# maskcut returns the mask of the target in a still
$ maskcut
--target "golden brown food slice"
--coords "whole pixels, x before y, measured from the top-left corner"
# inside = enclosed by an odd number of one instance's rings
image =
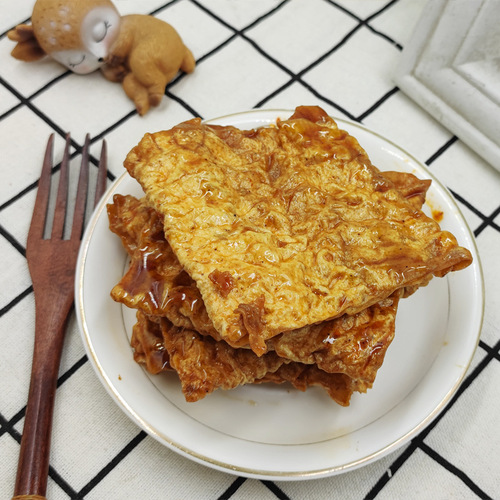
[[[165,343],[165,347],[169,354],[171,365],[178,373],[183,393],[188,402],[195,402],[217,389],[227,390],[250,383],[265,383],[270,382],[279,384],[289,382],[296,388],[303,391],[312,386],[319,386],[326,390],[330,397],[342,406],[348,406],[353,391],[366,392],[366,385],[340,373],[326,373],[316,366],[288,361],[271,352],[259,357],[249,349],[234,349],[223,341],[216,341],[210,337],[200,335],[196,332],[175,327],[164,320],[161,322]]]
[[[113,203],[107,206],[110,229],[120,236],[123,245],[131,258],[127,281],[122,279],[119,286],[112,290],[111,295],[116,300],[122,302],[131,308],[138,308],[149,314],[157,314],[165,309],[168,305],[168,291],[176,285],[182,271],[177,259],[164,237],[162,224],[157,213],[142,200],[138,200],[130,196],[114,195]]]
[[[165,371],[171,370],[168,353],[165,347],[161,328],[159,323],[149,320],[145,314],[138,310],[137,315],[137,321],[132,330],[131,345],[133,352],[134,360],[145,367],[150,373],[155,374]]]
[[[113,299],[126,305],[131,308],[136,308],[150,315],[168,318],[175,326],[193,329],[201,333],[210,335],[216,339],[221,340],[208,315],[199,291],[194,282],[184,270],[171,250],[163,235],[163,225],[156,211],[148,205],[144,198],[139,200],[132,196],[125,196],[117,194],[107,208],[111,230],[118,235],[131,258],[130,267],[125,275],[110,293]],[[392,181],[398,190],[419,209],[423,203],[431,181],[419,179],[412,174],[396,172],[384,172],[384,176]],[[310,363],[311,353],[334,344],[329,339],[338,336],[337,332],[330,335],[328,324],[321,328],[313,327],[311,338],[316,339],[316,348],[309,338],[308,344],[309,352],[302,351],[302,359],[294,358],[298,361]],[[301,337],[307,337],[307,326],[298,331],[279,336],[280,354],[289,349],[287,342],[293,344],[293,351],[299,350],[297,339]],[[368,311],[361,311],[362,317],[366,318]],[[274,343],[271,339],[267,346],[273,348]],[[386,332],[393,332],[393,328],[386,328]],[[342,343],[337,341],[335,347],[340,347]],[[371,334],[370,339],[376,338]],[[323,336],[317,334],[321,331]]]
[[[130,264],[126,273],[112,290],[111,295],[114,300],[134,309],[138,309],[149,315],[168,318],[175,326],[190,328],[212,335],[216,340],[220,338],[207,314],[201,295],[193,280],[183,269],[164,237],[163,225],[156,211],[148,205],[144,199],[140,200],[130,195],[125,196],[117,194],[113,198],[113,203],[107,206],[110,230],[119,236],[125,249],[130,257]]]
[[[303,328],[274,338],[269,341],[272,350],[260,357],[248,349],[235,349],[223,341],[217,341],[192,330],[175,327],[167,320],[158,320],[162,326],[161,332],[158,322],[151,321],[140,310],[137,315],[138,322],[135,326],[131,344],[135,350],[134,359],[144,364],[152,374],[172,367],[178,373],[186,399],[195,402],[218,388],[230,389],[242,384],[272,381],[276,383],[289,382],[302,391],[309,385],[320,385],[329,393],[331,398],[343,405],[347,404],[352,391],[364,392],[372,387],[387,350],[394,337],[394,329],[398,300],[396,295],[353,316],[346,316],[315,326]],[[295,367],[276,371],[278,367],[291,361]],[[162,330],[164,338],[158,339]]]
[[[151,315],[166,316],[176,326],[194,327],[198,331],[218,336],[206,312],[202,299],[196,284],[184,270],[164,238],[163,223],[158,214],[147,202],[145,198],[138,199],[130,195],[115,194],[112,203],[107,205],[110,230],[119,236],[125,249],[131,258],[130,269],[111,293],[114,300],[121,302],[131,308],[138,308]],[[393,172],[383,172],[384,176],[392,181],[399,192],[417,208],[421,208],[425,200],[425,196],[431,182],[430,180],[421,180],[409,173]]]
[[[396,295],[353,316],[347,316],[318,325],[307,327],[278,336],[268,341],[268,346],[281,357],[288,358],[287,363],[274,372],[268,372],[253,383],[270,382],[278,383],[289,382],[302,391],[314,384],[324,388],[338,404],[347,405],[353,391],[363,392],[372,386],[376,374],[394,334],[394,323],[398,300]],[[156,304],[180,304],[179,301],[156,296],[159,290],[165,291],[177,297],[186,286],[192,287],[191,292],[183,292],[185,299],[196,293],[197,289],[193,282],[180,287],[175,284],[183,272],[179,263],[170,258],[171,254],[165,250],[161,224],[155,212],[143,201],[130,196],[115,195],[113,204],[108,207],[111,229],[120,236],[132,259],[129,271],[113,291],[114,298],[148,313],[152,311],[171,317],[175,308],[171,307],[161,310]],[[219,386],[221,380],[227,379],[228,364],[220,364],[215,356],[206,356],[207,349],[216,347],[229,357],[233,351],[226,345],[196,337],[197,343],[190,339],[189,344],[198,346],[205,354],[202,358],[209,367],[208,371],[189,371],[189,357],[178,362],[186,390],[194,400]],[[144,313],[139,312],[132,340],[135,360],[142,363],[153,374],[171,367],[162,357],[168,358],[168,353],[164,347],[158,322],[149,321]],[[410,174],[389,173],[400,191],[419,207],[423,202],[430,181],[421,181]],[[232,379],[231,384],[247,382],[262,374],[262,362],[260,372],[252,374],[253,362],[246,367],[246,378]],[[168,265],[175,267],[175,272],[163,272],[162,255],[167,255]],[[186,382],[186,370],[195,381],[195,385],[202,388],[200,393],[189,389],[194,384]],[[182,344],[181,353],[188,352],[183,336],[178,334],[176,340],[177,348]],[[189,318],[196,323],[198,310],[191,305]],[[141,272],[135,272],[134,259],[144,264]],[[254,360],[254,355],[247,353],[243,359]],[[157,256],[147,265],[148,257],[153,255]],[[173,318],[183,317],[179,311]],[[198,293],[198,302],[203,303]]]
[[[278,384],[289,382],[297,389],[304,392],[308,387],[317,386],[321,387],[326,390],[331,399],[342,406],[349,406],[350,400],[353,392],[365,392],[365,389],[360,387],[356,380],[352,379],[346,375],[341,373],[326,373],[314,365],[307,365],[294,362],[282,365],[276,372],[267,374],[261,379],[254,382],[257,383],[265,383],[272,382]]]
[[[280,384],[288,382],[303,392],[310,386],[319,386],[326,390],[330,397],[342,406],[348,407],[353,391],[365,392],[363,388],[354,380],[344,374],[329,374],[320,370],[316,367],[297,363],[289,363],[285,360],[277,359],[275,354],[269,353],[259,358],[249,350],[241,351],[245,355],[235,356],[233,349],[223,342],[217,342],[212,339],[198,336],[195,332],[178,329],[163,321],[163,329],[169,346],[175,354],[176,366],[180,368],[178,373],[185,398],[189,402],[197,401],[217,389],[230,389],[246,383],[273,383]],[[145,314],[139,311],[137,315],[137,322],[133,329],[131,344],[134,349],[134,360],[145,367],[152,374],[173,370],[168,360],[169,355],[161,336],[162,330],[159,323],[149,320]],[[191,361],[196,355],[203,363],[203,367],[197,363],[193,365]]]
[[[342,373],[358,381],[365,390],[373,385],[378,370],[382,365],[387,349],[394,338],[396,315],[401,292],[396,292],[392,296],[354,315],[345,315],[334,320],[330,320],[317,325],[309,326],[279,335],[268,341],[268,349],[275,351],[279,356],[289,360],[311,365],[315,365],[321,370],[328,373]]]
[[[394,186],[405,199],[416,209],[421,209],[425,202],[427,192],[432,182],[430,179],[421,179],[410,173],[395,171],[384,171],[380,173],[389,181],[392,182]]]
[[[183,329],[173,326],[169,321],[164,319],[161,323],[165,347],[169,355],[170,364],[176,371],[180,379],[183,393],[188,402],[198,401],[217,389],[229,390],[241,385],[252,383],[275,371],[287,361],[274,353],[269,353],[258,358],[250,349],[234,349],[223,341],[217,341],[208,336],[202,336],[193,330]]]
[[[166,237],[182,266],[195,281],[203,297],[208,314],[221,337],[232,343],[247,342],[258,355],[266,351],[266,340],[284,331],[358,312],[390,295],[397,289],[427,282],[431,275],[440,276],[471,264],[471,254],[459,246],[451,234],[440,230],[438,224],[408,202],[376,168],[354,138],[341,129],[320,108],[298,108],[293,116],[270,127],[247,131],[209,126],[195,119],[163,132],[146,135],[127,157],[125,167],[141,184],[150,203],[163,218]]]
[[[344,373],[354,378],[363,380],[369,387],[374,382],[377,371],[382,364],[386,351],[394,337],[395,321],[399,296],[394,295],[352,316],[347,315],[316,325],[308,326],[276,336],[267,342],[267,348],[276,352],[280,357],[306,364],[317,364],[322,371],[333,373]],[[138,276],[133,263],[129,271],[113,291],[117,290],[127,305],[138,308],[148,314],[163,312],[165,317],[177,319],[177,326],[193,329],[192,324],[202,324],[201,333],[208,334],[214,329],[209,322],[200,296],[197,305],[183,312],[175,307],[182,303],[170,298],[183,294],[186,300],[196,294],[196,288],[193,283],[190,287],[173,285],[165,299],[156,298],[152,299],[157,291],[168,289],[163,283],[161,273],[156,275],[159,284],[154,286],[146,293],[142,293],[144,282],[140,279],[138,285],[129,279]],[[150,249],[142,240],[140,247],[147,255],[159,254],[156,250],[163,247],[163,243]],[[169,305],[161,312],[155,305],[159,303]],[[151,344],[155,353],[156,340],[153,336]],[[149,277],[145,284],[153,283],[153,279]],[[137,262],[142,262],[146,259],[138,258]],[[149,235],[154,231],[143,231]],[[152,328],[159,328],[152,322]],[[202,319],[198,318],[201,310]],[[143,277],[146,273],[138,273]],[[149,267],[149,273],[154,268]],[[144,314],[137,317],[142,319]],[[156,269],[161,269],[160,264]],[[136,346],[135,351],[139,352]]]
[[[268,382],[280,383],[289,381],[299,390],[305,390],[307,386],[318,385],[324,388],[335,401],[346,406],[353,391],[363,392],[372,387],[387,350],[394,337],[394,326],[398,297],[391,297],[382,303],[352,317],[347,316],[324,323],[310,329],[304,328],[270,341],[275,352],[270,351],[259,357],[249,349],[234,349],[223,341],[216,341],[212,338],[187,329],[180,329],[162,320],[165,347],[169,354],[171,366],[176,370],[181,381],[183,393],[188,401],[196,401],[218,388],[229,389],[249,383]]]
[[[395,296],[376,304],[353,316],[346,316],[314,326],[309,326],[277,336],[268,341],[268,348],[275,351],[280,357],[303,364],[316,365],[322,371],[332,373],[342,373],[357,380],[358,390],[366,390],[372,386],[378,369],[382,364],[386,351],[393,339],[398,297]],[[158,372],[163,365],[168,367],[168,353],[164,349],[157,317],[156,322],[149,321],[139,305],[138,322],[134,327],[132,341],[136,361],[143,363],[152,374]],[[203,381],[197,384],[217,388],[221,380],[228,379],[225,372],[212,376],[221,366],[229,366],[217,363],[215,372],[210,364],[213,357],[204,355],[202,362],[209,365],[203,367]],[[239,360],[248,359],[254,361],[246,367],[245,379],[233,377],[229,383],[239,385],[262,375],[262,371],[252,375],[255,364],[254,355],[251,351],[240,351]],[[198,342],[207,342],[198,348],[206,350],[210,346],[217,346],[228,355],[237,351],[229,349],[228,345],[199,338]],[[140,294],[141,300],[132,300],[133,304],[143,304],[142,298]],[[152,308],[148,305],[144,308],[147,312]],[[189,364],[190,359],[182,361]],[[194,323],[198,321],[194,315]],[[183,347],[182,353],[188,348]],[[327,375],[321,374],[323,378]]]

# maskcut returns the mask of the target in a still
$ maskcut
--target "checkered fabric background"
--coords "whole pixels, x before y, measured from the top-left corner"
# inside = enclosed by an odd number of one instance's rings
[[[33,0],[0,1],[0,245],[1,258],[0,329],[0,497],[10,498],[13,487],[29,381],[34,325],[34,299],[25,256],[25,244],[45,143],[51,131],[56,135],[56,157],[60,158],[65,132],[72,131],[74,158],[79,156],[86,131],[92,135],[94,164],[103,138],[108,141],[110,182],[123,171],[122,160],[145,132],[163,129],[194,116],[209,118],[255,108],[292,108],[300,104],[318,104],[334,116],[358,121],[384,135],[423,161],[454,195],[476,237],[485,273],[486,311],[480,343],[463,385],[440,417],[402,449],[364,468],[331,478],[300,482],[275,482],[241,478],[198,465],[163,447],[134,425],[112,401],[99,382],[85,354],[74,318],[70,319],[60,373],[56,402],[48,497],[52,499],[241,499],[478,498],[499,498],[500,414],[500,271],[498,264],[500,244],[500,175],[397,88],[391,78],[426,2],[419,0],[114,0],[121,13],[148,13],[167,21],[177,29],[198,60],[194,74],[180,75],[168,85],[162,105],[141,118],[118,85],[106,81],[99,72],[85,76],[74,75],[49,59],[27,65],[9,56],[13,45],[5,33],[17,24],[29,21]]]

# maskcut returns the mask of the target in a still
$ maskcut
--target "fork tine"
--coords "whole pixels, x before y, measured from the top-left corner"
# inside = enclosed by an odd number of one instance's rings
[[[102,143],[101,155],[100,156],[98,173],[94,203],[94,209],[95,207],[106,190],[107,170],[107,145],[106,140],[103,140]]]
[[[53,152],[54,134],[51,134],[47,143],[41,174],[38,184],[38,188],[29,233],[29,238],[27,239],[33,238],[36,240],[43,238],[44,230],[48,207],[48,203],[50,192],[51,179],[52,161]]]
[[[62,161],[60,167],[60,175],[58,189],[53,222],[52,235],[53,238],[62,238],[64,233],[64,229],[68,192],[68,177],[69,157],[70,135],[66,134],[66,143]]]
[[[89,166],[89,154],[90,136],[88,133],[85,138],[84,146],[83,150],[78,183],[74,212],[73,223],[71,235],[71,239],[75,238],[80,239],[83,231],[88,188]]]

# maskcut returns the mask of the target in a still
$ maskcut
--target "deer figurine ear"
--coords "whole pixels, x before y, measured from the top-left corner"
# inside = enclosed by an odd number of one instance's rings
[[[22,24],[17,26],[7,34],[9,39],[17,43],[11,53],[14,58],[27,62],[37,61],[45,56],[46,54],[35,38],[32,26]]]

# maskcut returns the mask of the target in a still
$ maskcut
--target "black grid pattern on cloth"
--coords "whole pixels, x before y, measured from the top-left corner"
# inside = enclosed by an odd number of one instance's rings
[[[391,88],[359,112],[351,110],[348,104],[336,100],[334,96],[320,90],[308,82],[307,76],[323,61],[337,52],[362,29],[368,30],[373,37],[379,39],[401,51],[403,47],[386,33],[375,28],[372,23],[385,12],[396,7],[401,0],[387,1],[383,7],[366,18],[362,18],[341,4],[331,0],[323,0],[330,8],[346,15],[353,22],[353,27],[336,43],[299,71],[292,70],[286,64],[267,52],[252,36],[251,30],[286,8],[290,0],[282,1],[245,27],[236,27],[231,25],[210,8],[209,3],[202,3],[195,0],[175,0],[166,3],[155,10],[151,15],[158,15],[181,1],[189,2],[231,32],[228,38],[197,60],[198,68],[202,67],[235,40],[241,40],[250,45],[262,56],[286,75],[285,82],[263,94],[253,108],[265,107],[268,102],[294,84],[302,86],[317,98],[318,102],[328,105],[352,120],[362,122],[373,113],[381,108],[401,91],[396,87]],[[391,481],[400,469],[413,455],[418,450],[464,483],[472,497],[490,498],[488,494],[464,472],[451,463],[425,442],[426,437],[491,363],[500,363],[500,341],[492,346],[481,340],[479,344],[479,362],[469,374],[457,393],[440,416],[406,447],[374,484],[365,498],[375,498]],[[136,435],[96,474],[82,487],[78,489],[61,473],[51,465],[49,474],[52,480],[72,499],[83,499],[148,436],[142,431],[138,431]],[[0,124],[21,108],[27,108],[41,119],[58,135],[63,137],[65,132],[55,121],[38,107],[33,100],[68,77],[71,73],[65,72],[28,97],[23,96],[2,77],[0,69],[0,84],[4,90],[12,94],[19,102],[0,115]],[[490,213],[484,213],[462,194],[451,191],[459,204],[472,212],[481,221],[473,230],[476,237],[480,239],[486,228],[500,233],[500,227],[495,221],[500,213],[500,204]],[[24,417],[25,407],[21,407],[12,417],[6,418],[0,407],[0,438],[6,434],[20,444],[21,434],[15,427]],[[186,76],[180,75],[166,87],[166,95],[180,105],[191,115],[205,117],[196,109],[196,105],[178,95],[175,86]],[[32,287],[28,286],[0,309],[0,318],[32,295]],[[89,361],[84,355],[61,375],[58,382],[58,388],[64,384]],[[0,206],[0,213],[36,189],[37,181],[26,186]],[[0,237],[6,241],[21,255],[25,258],[25,247],[0,223]],[[217,497],[221,500],[232,498],[247,479],[236,476],[225,491]],[[430,168],[458,139],[453,137],[444,143],[427,159],[426,163]],[[135,110],[115,122],[93,138],[93,142],[97,142],[119,127],[134,115]],[[289,499],[280,484],[272,481],[262,481],[263,486],[278,499]],[[73,142],[75,156],[81,152],[82,145]],[[0,35],[0,40],[6,37],[7,30]],[[108,178],[113,181],[114,175],[109,171]],[[96,158],[91,157],[92,163],[97,164]]]

